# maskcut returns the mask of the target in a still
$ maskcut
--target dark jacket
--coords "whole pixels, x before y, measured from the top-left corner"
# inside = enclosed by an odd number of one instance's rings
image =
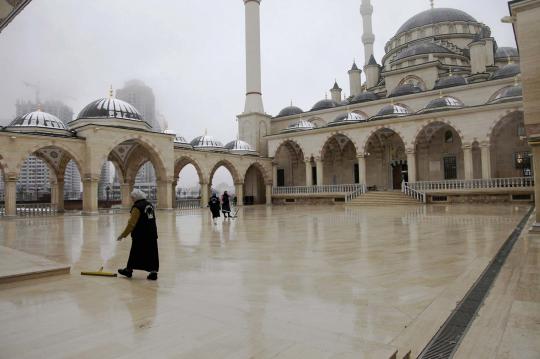
[[[229,195],[224,193],[222,197],[222,211],[225,213],[229,213],[231,212],[230,205],[230,197]]]
[[[131,233],[132,239],[132,244],[128,261],[127,268],[149,271],[159,271],[159,260],[157,240],[158,239],[155,210],[151,203],[144,199],[135,202],[132,209],[136,208],[140,213],[139,219],[135,227]]]
[[[213,218],[221,217],[220,216],[220,211],[221,207],[220,202],[218,197],[212,196],[209,201],[208,204],[212,213]]]

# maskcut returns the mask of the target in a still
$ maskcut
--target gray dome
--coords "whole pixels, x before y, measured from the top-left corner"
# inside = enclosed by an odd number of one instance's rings
[[[405,49],[398,53],[393,61],[397,61],[409,57],[422,54],[449,53],[452,54],[452,52],[446,48],[442,46],[432,42],[428,41],[424,41],[422,42],[416,43],[409,46]]]
[[[315,111],[324,109],[333,108],[338,106],[340,105],[336,102],[330,99],[324,99],[319,101],[312,107],[311,111]]]
[[[315,126],[310,122],[302,119],[302,120],[296,122],[289,125],[287,129],[282,130],[282,132],[292,132],[310,130],[315,128]]]
[[[392,97],[401,96],[417,93],[422,92],[422,90],[420,87],[410,84],[404,84],[397,87],[392,90],[388,97]]]
[[[364,102],[376,100],[378,99],[377,95],[376,95],[372,92],[362,92],[354,97],[350,102],[351,104]]]
[[[460,10],[449,8],[432,8],[415,15],[405,22],[397,31],[396,36],[400,34],[421,26],[444,22],[477,22],[477,20],[470,15]]]
[[[102,98],[94,101],[89,104],[78,114],[77,119],[90,118],[111,118],[144,121],[142,115],[130,104],[124,101],[110,97],[108,98]]]
[[[67,128],[63,122],[59,119],[53,115],[43,111],[38,110],[17,117],[6,127],[27,128],[39,128],[59,130],[67,130]]]
[[[373,115],[373,119],[379,119],[406,116],[410,114],[410,111],[405,107],[401,105],[395,104],[389,104],[380,109],[374,117]]]
[[[229,150],[231,153],[235,154],[239,154],[243,155],[248,154],[256,155],[258,154],[247,142],[239,140],[235,140],[230,142],[225,145],[225,149]]]
[[[178,136],[175,136],[174,141],[175,143],[188,144],[190,143],[185,139],[186,138],[180,135],[176,135]]]
[[[467,84],[467,80],[463,77],[461,76],[453,75],[447,77],[437,79],[434,88],[436,90],[439,89],[451,87],[465,85]]]
[[[364,122],[368,119],[363,115],[352,112],[348,113],[345,113],[338,116],[326,126],[333,126],[344,125],[354,123]]]
[[[202,135],[204,136],[199,136],[192,140],[190,144],[196,149],[210,149],[208,150],[214,149],[223,150],[223,144],[219,141],[208,135]]]
[[[420,110],[419,113],[422,113],[440,111],[449,110],[462,108],[465,106],[463,102],[453,97],[443,96],[438,98],[431,100],[424,109]]]
[[[491,100],[488,103],[492,104],[513,101],[522,99],[522,87],[520,84],[505,87],[499,90],[493,95]]]
[[[296,106],[291,105],[282,109],[276,117],[281,117],[295,115],[303,113],[303,110]]]
[[[505,59],[505,60],[509,57],[519,57],[519,54],[517,49],[513,47],[498,47],[495,53],[495,58],[498,59]]]
[[[520,66],[521,65],[512,63],[504,66],[498,69],[494,72],[492,74],[490,77],[491,80],[499,79],[503,78],[512,77],[517,75],[521,72],[520,70]]]

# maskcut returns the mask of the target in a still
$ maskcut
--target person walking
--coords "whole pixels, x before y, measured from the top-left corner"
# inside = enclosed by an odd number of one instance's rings
[[[128,278],[132,277],[133,270],[143,270],[149,272],[147,279],[152,280],[157,280],[159,268],[159,260],[157,238],[158,240],[155,211],[153,205],[147,201],[147,197],[145,193],[135,188],[130,194],[131,198],[134,202],[130,212],[131,214],[125,229],[116,240],[120,241],[131,233],[132,241],[131,249],[126,267],[122,269],[118,269],[118,273]]]
[[[221,207],[219,199],[215,193],[213,193],[208,204],[209,207],[212,214],[213,222],[215,224],[217,224],[217,220],[220,216],[220,211]]]
[[[226,191],[225,190],[222,196],[222,211],[225,219],[226,218],[232,218],[231,214],[230,201],[230,197]]]

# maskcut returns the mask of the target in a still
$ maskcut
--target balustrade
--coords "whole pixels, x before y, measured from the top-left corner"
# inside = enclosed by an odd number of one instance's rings
[[[418,191],[454,190],[486,189],[509,188],[528,188],[534,186],[534,177],[515,177],[513,178],[497,178],[483,179],[461,180],[426,181],[423,181],[407,184],[409,187]]]
[[[20,216],[49,216],[57,214],[57,206],[49,203],[28,203],[24,204],[18,203],[16,209],[16,214]]]
[[[177,199],[176,202],[176,208],[179,209],[194,209],[201,208],[201,200],[199,199]]]
[[[339,193],[346,193],[348,194],[356,192],[360,190],[365,189],[365,185],[357,184],[341,184],[339,185],[331,185],[309,186],[299,186],[277,187],[272,187],[272,195],[289,195],[287,194],[296,195],[322,194]]]

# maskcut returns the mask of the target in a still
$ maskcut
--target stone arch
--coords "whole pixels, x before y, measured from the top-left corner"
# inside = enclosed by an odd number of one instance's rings
[[[338,131],[328,135],[320,151],[320,157],[322,160],[323,170],[322,183],[335,185],[342,184],[351,184],[356,182],[356,175],[358,172],[358,159],[357,161],[358,146],[352,138],[346,134]]]
[[[355,139],[351,136],[345,132],[341,131],[335,131],[327,135],[319,151],[318,150],[319,157],[322,157],[325,146],[327,145],[330,140],[337,136],[343,136],[347,138],[352,144],[354,147],[356,152],[358,153],[359,145],[356,139]]]
[[[292,143],[298,147],[302,152],[304,154],[306,154],[306,152],[304,148],[301,143],[295,140],[295,139],[288,138],[283,140],[282,140],[276,148],[275,152],[273,153],[272,157],[275,157],[277,153],[278,153],[282,146],[286,145],[288,143]]]
[[[245,178],[247,173],[251,167],[255,167],[261,174],[264,180],[264,183],[267,185],[272,183],[272,177],[264,167],[264,166],[260,164],[261,163],[255,161],[250,164],[247,168],[243,176],[243,178]]]
[[[306,162],[309,162],[309,158],[311,158],[312,154],[306,154],[304,150],[298,142],[289,139],[283,141],[278,147],[274,155],[274,160],[278,173],[278,181],[277,186],[302,186],[306,184]]]
[[[154,167],[156,173],[156,177],[158,181],[167,179],[167,170],[162,158],[159,154],[159,150],[156,145],[147,139],[140,135],[128,134],[113,141],[105,150],[97,162],[97,165],[101,167],[101,164],[108,160],[109,154],[113,151],[115,147],[125,142],[130,140],[134,141],[143,147],[148,153],[148,157]],[[93,168],[91,172],[97,171],[98,173],[100,169]]]
[[[257,162],[252,162],[248,167],[245,172],[243,176],[243,180],[242,193],[244,197],[244,204],[266,204],[266,186],[271,184],[271,179],[269,179],[264,167]]]
[[[378,126],[370,131],[361,144],[356,148],[361,150],[360,155],[364,155],[367,151],[367,148],[369,141],[373,135],[377,132],[381,130],[387,129],[392,131],[396,133],[400,138],[404,145],[407,146],[407,143],[406,138],[401,131],[394,126],[392,125],[385,125],[383,126]]]
[[[228,170],[232,177],[235,184],[238,183],[242,183],[243,181],[243,177],[241,177],[240,173],[236,167],[233,163],[226,159],[220,159],[211,166],[210,165],[210,170],[208,174],[208,181],[210,185],[215,173],[218,168],[223,166],[224,167]]]
[[[19,157],[16,161],[16,168],[17,173],[19,172],[27,158],[34,153],[42,149],[50,147],[57,147],[63,151],[74,161],[77,166],[80,173],[82,174],[83,164],[84,163],[78,155],[70,148],[64,144],[60,141],[53,140],[43,143],[39,143],[34,145],[25,151],[23,155]]]
[[[175,160],[174,177],[175,181],[176,181],[179,175],[182,170],[186,165],[191,164],[195,169],[199,177],[200,184],[201,183],[207,183],[209,179],[208,179],[204,177],[204,173],[199,164],[194,158],[188,155],[182,155],[182,156],[178,158]]]
[[[425,82],[421,77],[414,75],[407,75],[398,83],[398,87],[399,86],[406,84],[411,84],[419,87],[424,91],[426,90],[426,86]]]
[[[419,137],[426,128],[432,125],[437,123],[441,123],[447,125],[453,129],[459,136],[461,142],[464,143],[464,136],[462,130],[458,127],[451,121],[446,119],[440,118],[436,119],[431,119],[426,121],[422,123],[422,125],[418,128],[413,137],[413,141],[411,144],[413,148],[417,145]]]
[[[509,120],[512,115],[514,114],[518,114],[522,116],[523,118],[523,111],[519,109],[511,109],[513,110],[508,110],[504,113],[499,115],[497,119],[493,121],[489,127],[484,141],[488,143],[492,143],[492,138],[498,127],[504,124],[505,121]]]

